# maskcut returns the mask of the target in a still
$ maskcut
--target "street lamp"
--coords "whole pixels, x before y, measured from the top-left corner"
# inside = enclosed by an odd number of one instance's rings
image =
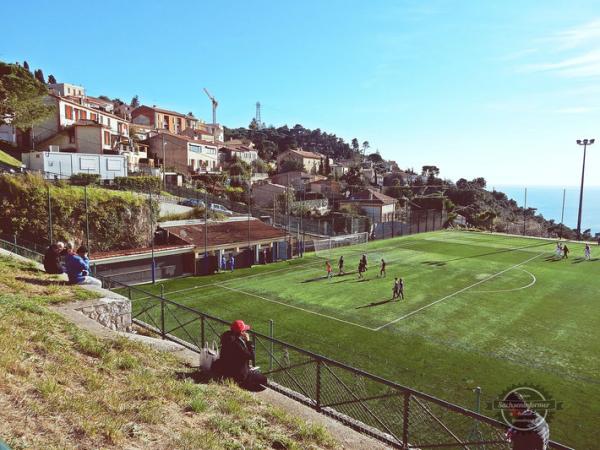
[[[583,156],[583,161],[581,179],[580,193],[578,214],[577,231],[577,239],[581,241],[581,228],[582,210],[583,190],[584,184],[585,166],[587,145],[591,145],[595,143],[595,139],[584,139],[582,140],[578,140],[575,142],[579,145],[583,145],[584,149]]]

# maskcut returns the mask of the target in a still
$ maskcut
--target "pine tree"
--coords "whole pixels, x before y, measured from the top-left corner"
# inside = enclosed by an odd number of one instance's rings
[[[57,82],[56,77],[55,79],[54,75],[50,74],[48,77],[48,84],[56,84]]]
[[[138,95],[135,95],[132,99],[130,105],[131,108],[136,108],[140,106],[139,99]]]
[[[30,69],[29,65],[27,61],[24,61],[23,64],[23,68],[27,70],[28,71],[30,71]]]
[[[42,69],[36,69],[34,73],[34,77],[39,81],[44,84],[45,84],[45,80],[44,75]]]

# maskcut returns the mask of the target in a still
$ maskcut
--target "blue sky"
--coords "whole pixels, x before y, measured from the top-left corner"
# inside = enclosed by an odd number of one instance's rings
[[[592,1],[334,1],[181,1],[177,2],[133,1],[74,2],[57,0],[50,2],[7,2],[3,6],[4,17],[0,59],[7,61],[27,60],[32,68],[42,68],[46,75],[53,73],[58,80],[83,84],[91,96],[103,94],[129,101],[136,93],[145,104],[155,104],[210,119],[210,104],[201,89],[206,86],[219,101],[218,121],[230,127],[247,125],[254,114],[256,100],[262,101],[262,118],[268,125],[300,124],[336,133],[349,141],[353,137],[371,142],[371,147],[406,168],[436,163],[447,178],[484,176],[490,184],[577,185],[580,176],[581,152],[574,139],[600,135],[600,3]],[[600,142],[589,150],[587,183],[600,186]]]

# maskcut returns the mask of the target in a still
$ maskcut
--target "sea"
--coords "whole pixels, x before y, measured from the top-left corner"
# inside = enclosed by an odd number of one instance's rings
[[[548,220],[552,219],[557,223],[561,222],[563,195],[563,188],[565,192],[564,224],[572,228],[576,228],[579,202],[579,187],[531,186],[527,186],[527,207],[536,208],[538,213],[543,215]],[[600,232],[600,185],[591,187],[584,187],[582,215],[582,230],[592,229],[592,236]],[[517,202],[519,206],[524,206],[525,198],[525,187],[513,185],[499,185],[497,186],[488,186],[504,193]]]

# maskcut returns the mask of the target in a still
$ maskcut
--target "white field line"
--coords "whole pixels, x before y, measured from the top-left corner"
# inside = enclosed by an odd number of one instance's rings
[[[543,252],[520,263],[514,265],[510,267],[470,285],[444,297],[426,305],[417,309],[377,328],[374,330],[378,331],[388,326],[396,323],[422,311],[435,305],[451,298],[470,289],[486,282],[503,274],[507,272],[523,265],[547,253]]]
[[[509,289],[493,290],[485,290],[471,291],[471,293],[499,293],[512,292],[526,289],[532,286],[536,283],[537,279],[536,279],[535,275],[524,269],[520,268],[519,270],[520,270],[526,273],[531,277],[532,281],[528,284],[527,285],[516,288]]]
[[[332,316],[313,311],[293,305],[271,299],[251,293],[238,289],[233,288],[223,285],[220,286],[223,288],[235,292],[241,293],[245,295],[251,296],[262,300],[281,305],[287,307],[296,309],[310,314],[317,315],[322,317],[358,327],[372,331],[377,331],[377,329],[369,327],[363,325],[348,321]]]

